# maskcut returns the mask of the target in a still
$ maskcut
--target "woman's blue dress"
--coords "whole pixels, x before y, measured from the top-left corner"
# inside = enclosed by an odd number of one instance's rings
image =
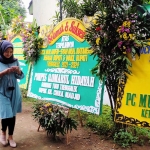
[[[22,111],[22,98],[20,89],[18,83],[17,79],[22,79],[24,76],[23,71],[21,75],[19,75],[16,73],[12,73],[5,75],[1,77],[0,78],[0,117],[1,119],[10,118],[17,115],[15,114],[18,113]],[[0,62],[0,72],[4,71],[6,69],[11,67],[12,66],[19,66],[19,64],[18,60],[10,64],[4,64]],[[14,90],[9,90],[8,88],[10,87],[14,87]]]

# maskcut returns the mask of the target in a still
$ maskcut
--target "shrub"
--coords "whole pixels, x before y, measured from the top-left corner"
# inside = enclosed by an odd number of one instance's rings
[[[123,130],[125,129],[120,129],[118,133],[117,131],[114,136],[114,141],[119,145],[123,147],[127,147],[131,145],[132,143],[136,143],[138,141],[138,137],[131,135],[133,134],[126,131]]]
[[[113,120],[111,114],[111,110],[109,106],[105,105],[103,107],[103,111],[102,115],[98,116],[97,115],[89,114],[86,119],[87,120],[86,123],[87,126],[93,129],[93,130],[98,132],[98,134],[110,136],[112,136],[112,135],[114,132],[115,128]]]

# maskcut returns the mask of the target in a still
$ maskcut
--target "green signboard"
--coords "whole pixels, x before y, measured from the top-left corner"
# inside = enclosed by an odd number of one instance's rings
[[[23,48],[22,38],[20,36],[16,36],[16,37],[11,40],[13,41],[11,41],[14,47],[14,57],[18,59],[19,63],[21,69],[25,75],[25,76],[22,80],[18,80],[19,84],[20,87],[24,89],[27,89],[28,87],[29,80],[31,68],[31,64],[27,65],[29,64],[26,64],[23,56],[23,51],[22,46]]]
[[[93,60],[93,56],[90,56],[93,50],[89,50],[89,44],[83,39],[85,32],[82,28],[82,23],[75,19],[70,21],[66,19],[64,24],[64,21],[58,25],[48,37],[50,42],[48,46],[42,49],[41,54],[40,60],[33,67],[31,71],[31,77],[29,83],[28,96],[41,100],[47,100],[53,103],[55,103],[69,107],[74,108],[96,114],[101,114],[103,98],[103,94],[104,84],[100,82],[98,78],[92,75],[90,71],[97,62]],[[76,31],[78,27],[79,34],[75,34],[74,25],[77,24]]]
[[[73,42],[72,48],[65,49],[61,48],[57,48],[56,45],[61,42],[63,37],[60,38],[57,43],[42,50],[42,54],[40,59],[37,64],[34,65],[31,71],[31,79],[29,83],[28,96],[39,99],[48,100],[62,104],[66,106],[71,107],[78,109],[87,111],[92,113],[99,114],[100,112],[100,108],[102,104],[103,90],[103,84],[95,77],[91,75],[90,70],[94,66],[93,57],[89,55],[91,54],[87,54],[89,50],[88,51],[89,46],[85,40],[82,44],[76,41],[70,36],[68,36],[69,42]]]

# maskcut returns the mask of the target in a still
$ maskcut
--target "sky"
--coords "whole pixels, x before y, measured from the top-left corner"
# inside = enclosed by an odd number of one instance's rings
[[[26,9],[27,15],[26,13],[27,17],[26,16],[25,21],[30,22],[32,22],[33,18],[33,16],[29,14],[29,9],[28,11],[29,4],[31,0],[22,0]]]

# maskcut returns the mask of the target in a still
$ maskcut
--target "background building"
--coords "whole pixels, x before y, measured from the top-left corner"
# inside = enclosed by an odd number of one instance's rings
[[[59,9],[57,5],[58,1],[56,0],[32,0],[30,3],[28,8],[29,10],[30,15],[33,15],[33,19],[36,19],[37,25],[40,26],[46,25],[50,25],[52,21],[52,19],[55,15],[55,12]]]

